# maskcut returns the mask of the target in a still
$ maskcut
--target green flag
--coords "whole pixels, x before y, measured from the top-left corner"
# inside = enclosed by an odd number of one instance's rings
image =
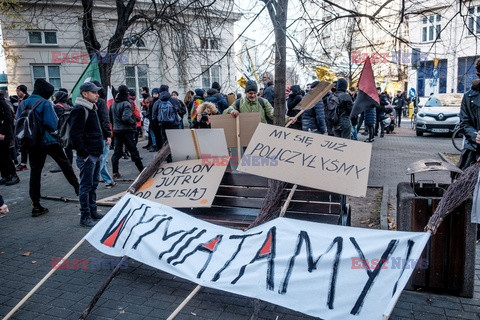
[[[93,55],[93,56],[90,61],[86,68],[78,80],[73,88],[71,93],[72,103],[75,104],[75,101],[77,97],[81,96],[80,93],[80,87],[83,83],[88,82],[90,82],[96,80],[100,82],[101,83],[100,73],[99,70],[96,55]]]

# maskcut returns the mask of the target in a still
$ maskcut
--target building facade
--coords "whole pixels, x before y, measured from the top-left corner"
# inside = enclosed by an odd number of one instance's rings
[[[434,0],[421,3],[415,2],[408,12],[410,35],[409,43],[415,53],[412,57],[413,61],[409,68],[408,78],[409,86],[415,89],[420,97],[427,96],[431,94],[463,94],[469,90],[472,82],[476,77],[475,62],[480,56],[479,47],[480,25],[480,1],[457,1],[453,3],[441,0]]]
[[[237,88],[235,67],[231,68],[234,57],[234,52],[225,53],[233,39],[233,24],[240,18],[240,14],[231,11],[231,3],[227,0],[217,1],[213,8],[214,14],[206,21],[188,10],[184,11],[184,21],[189,21],[189,29],[181,28],[167,28],[160,22],[151,30],[145,32],[145,24],[140,23],[134,24],[127,30],[120,53],[107,55],[106,59],[114,64],[111,79],[112,85],[116,87],[123,83],[140,92],[142,86],[153,88],[166,83],[171,89],[178,91],[182,97],[185,92],[197,88],[210,88],[214,81],[219,82],[226,93]],[[9,92],[14,95],[17,85],[24,84],[31,90],[36,79],[41,78],[45,79],[54,85],[56,89],[63,87],[71,91],[90,60],[83,41],[82,28],[83,9],[80,2],[49,1],[44,6],[40,1],[32,7],[26,0],[22,5],[21,15],[4,13],[0,16],[2,24],[7,70],[9,78]],[[97,38],[102,48],[106,48],[114,32],[118,20],[114,0],[95,1],[93,16]],[[142,2],[146,5],[152,1],[138,1],[139,5],[133,14],[141,13],[147,7],[141,7]]]

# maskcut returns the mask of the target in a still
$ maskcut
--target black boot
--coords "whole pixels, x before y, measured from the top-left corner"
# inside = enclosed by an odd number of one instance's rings
[[[33,206],[32,211],[32,217],[36,217],[40,216],[49,212],[49,210],[48,209],[41,206],[39,202],[35,202],[31,205]]]

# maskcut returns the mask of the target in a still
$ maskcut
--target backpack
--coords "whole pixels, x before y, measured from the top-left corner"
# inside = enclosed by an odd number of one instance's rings
[[[173,124],[177,123],[177,114],[175,109],[172,103],[168,100],[166,101],[160,101],[158,114],[157,119],[160,124]]]
[[[58,134],[60,138],[61,142],[65,148],[69,146],[71,143],[71,138],[70,134],[71,128],[70,113],[71,111],[66,112],[59,118]],[[85,120],[84,125],[86,124],[88,117],[88,110],[85,108],[83,108],[85,112]],[[60,119],[62,119],[62,124],[60,124]]]
[[[273,124],[273,121],[269,118],[266,116],[265,101],[263,101],[267,99],[265,99],[258,97],[258,100],[260,104],[263,109],[265,114],[265,118],[268,124]],[[235,106],[238,112],[239,111],[240,113],[240,107],[239,109],[241,99],[237,99],[235,102]]]
[[[37,144],[41,142],[43,137],[44,131],[43,124],[39,120],[34,111],[45,99],[41,98],[35,102],[31,108],[23,108],[22,112],[16,124],[15,129],[15,136],[20,146],[27,146]]]
[[[338,97],[335,93],[331,93],[333,94],[330,94],[327,100],[327,106],[325,112],[326,121],[331,123],[334,125],[338,125],[340,116],[340,112],[339,109],[340,103]]]

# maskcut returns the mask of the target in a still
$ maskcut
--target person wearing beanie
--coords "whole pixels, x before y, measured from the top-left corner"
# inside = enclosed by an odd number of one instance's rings
[[[231,114],[235,119],[240,113],[240,112],[244,113],[249,112],[259,112],[261,117],[261,123],[268,123],[267,118],[273,123],[274,118],[272,105],[265,99],[257,96],[258,86],[256,82],[252,80],[248,80],[245,89],[246,97],[238,99],[229,107],[222,113],[227,114]],[[285,122],[287,122],[291,119],[287,115],[285,118]],[[294,123],[296,120],[296,118],[292,118]]]
[[[73,187],[76,194],[78,195],[79,185],[77,178],[69,161],[66,156],[62,146],[58,143],[58,139],[51,135],[57,130],[58,122],[58,118],[49,99],[54,94],[54,87],[49,83],[43,79],[36,79],[34,86],[34,91],[24,102],[19,108],[20,114],[22,113],[21,109],[32,109],[35,104],[38,104],[33,111],[36,115],[38,120],[44,128],[44,133],[41,140],[27,147],[31,166],[29,192],[32,203],[32,216],[35,217],[48,213],[48,209],[40,205],[41,185],[41,177],[47,154],[57,163],[67,180]]]
[[[118,179],[122,176],[119,172],[119,161],[123,154],[123,150],[124,144],[131,157],[131,159],[135,164],[140,173],[144,167],[135,143],[136,121],[134,117],[134,111],[129,101],[128,88],[125,84],[118,87],[118,93],[113,104],[110,106],[110,119],[112,119],[113,125],[113,130],[115,138],[114,149],[114,154],[112,155],[113,179]]]
[[[169,90],[169,86],[164,84],[162,84],[159,88],[159,93],[164,92],[168,92]]]
[[[219,83],[217,82],[213,82],[211,88],[214,89],[215,89],[219,92],[221,92],[221,87]]]
[[[104,138],[98,114],[98,109],[96,103],[99,97],[98,93],[102,88],[91,82],[85,82],[80,87],[80,95],[75,102],[76,104],[71,113],[71,143],[77,154],[76,164],[80,171],[80,187],[79,191],[80,217],[80,225],[84,227],[90,228],[94,226],[96,220],[100,220],[104,215],[97,213],[96,192],[99,181],[99,174],[102,162],[102,156],[104,148],[103,142]]]

